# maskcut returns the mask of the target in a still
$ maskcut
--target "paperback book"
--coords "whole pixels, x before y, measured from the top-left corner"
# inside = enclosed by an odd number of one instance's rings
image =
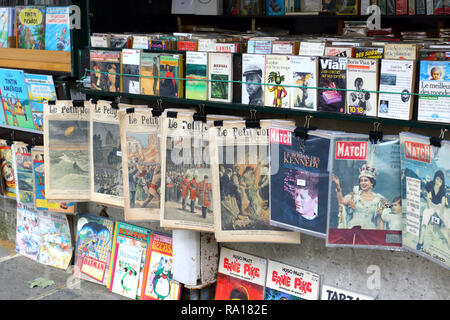
[[[120,74],[121,68],[121,51],[94,50],[90,50],[90,62],[91,90],[98,90],[108,92],[114,92],[118,93],[121,92],[121,78]]]
[[[338,113],[345,113],[346,101],[346,92],[342,89],[347,89],[347,77],[346,73],[347,67],[347,58],[333,57],[319,57],[319,83],[318,98],[318,111]]]
[[[122,49],[122,62],[121,67],[122,79],[122,90],[124,93],[139,94],[140,92],[140,61],[141,55],[140,50],[136,49]]]
[[[317,96],[318,76],[318,57],[291,56],[290,59],[290,84],[295,87],[291,87],[291,100],[290,105],[292,109],[297,109],[309,111],[317,111]]]
[[[264,87],[263,82],[265,78],[265,55],[257,54],[242,54],[242,82],[247,82],[242,84],[242,104],[253,106],[264,106]]]
[[[159,85],[160,81],[159,77],[160,71],[159,58],[160,60],[160,54],[156,53],[152,53],[142,52],[141,55],[141,84],[140,82],[141,88],[141,94],[146,95],[152,95],[159,96]]]
[[[208,96],[207,92],[208,88],[208,82],[206,81],[208,78],[207,72],[208,72],[208,52],[203,52],[188,51],[186,54],[186,99],[207,100]]]
[[[233,80],[233,53],[225,53],[209,52],[208,55],[208,79],[210,80],[208,83],[208,100],[211,101],[222,102],[226,102],[231,103],[233,99],[233,85],[231,81]]]
[[[33,175],[32,160],[31,151],[28,145],[24,143],[20,142],[16,142],[12,144],[11,149],[13,157],[14,171],[16,184],[15,186],[17,203],[20,203],[34,209],[33,182]]]
[[[183,55],[175,54],[160,54],[160,72],[159,91],[159,95],[163,97],[182,98],[184,97],[184,81],[179,79],[184,77],[183,59]]]
[[[285,85],[289,85],[290,73],[290,56],[284,55],[266,55],[265,74],[264,82],[265,86],[264,91],[264,105],[279,108],[290,108],[290,96],[291,88]]]
[[[377,116],[377,108],[378,98],[377,94],[378,84],[378,61],[374,59],[348,59],[347,62],[347,104],[346,113],[354,115],[373,116]]]

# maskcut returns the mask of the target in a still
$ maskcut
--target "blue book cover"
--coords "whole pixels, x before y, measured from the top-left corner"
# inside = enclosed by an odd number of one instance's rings
[[[32,112],[34,127],[36,130],[43,131],[43,103],[45,100],[52,101],[56,101],[56,93],[54,84],[52,76],[48,75],[30,74],[25,73],[24,75],[29,97],[31,110]]]
[[[70,11],[69,7],[47,7],[46,12],[45,35],[45,50],[66,51],[70,51],[71,46],[70,35]]]
[[[266,0],[266,15],[284,15],[285,10],[284,1],[285,0]]]
[[[12,126],[30,129],[34,129],[33,117],[32,116],[27,89],[25,83],[23,70],[4,69],[0,69],[0,97],[3,108],[3,116],[6,120],[6,124]]]
[[[312,130],[307,140],[297,137],[292,131],[275,128],[271,128],[270,137],[270,159],[271,163],[270,194],[270,204],[271,208],[270,221],[272,225],[296,231],[308,233],[315,236],[325,238],[327,229],[329,168],[329,157],[331,141],[331,135],[327,136],[313,135]],[[287,140],[281,137],[289,137]]]

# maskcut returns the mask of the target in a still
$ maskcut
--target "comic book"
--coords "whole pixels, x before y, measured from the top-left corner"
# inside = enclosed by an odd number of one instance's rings
[[[41,131],[43,131],[43,100],[54,101],[57,99],[56,92],[52,76],[48,75],[31,74],[25,73],[24,75],[26,87],[28,92],[29,102],[31,109],[34,125],[34,129]]]
[[[402,241],[400,166],[400,159],[399,140],[398,136],[386,136],[383,140],[373,144],[366,135],[354,134],[342,134],[336,138],[332,154],[332,169],[329,196],[329,204],[327,246],[345,246],[384,249],[400,249]]]
[[[270,16],[279,15],[284,15],[285,9],[285,1],[283,0],[266,0],[265,6],[266,10],[266,15]]]
[[[420,61],[419,95],[421,94],[418,99],[418,120],[450,123],[450,61]],[[430,94],[433,96],[426,96],[426,94]],[[447,97],[443,97],[440,95],[447,95]]]
[[[40,250],[38,258],[38,262],[43,264],[48,265],[65,270],[69,267],[70,262],[72,258],[73,250],[70,230],[68,221],[65,214],[57,213],[53,213],[45,211],[40,211],[39,214],[40,238]]]
[[[221,126],[209,129],[211,145],[210,152],[212,178],[215,234],[217,242],[259,242],[300,243],[300,233],[288,231],[270,225],[269,166],[269,129],[272,121],[260,120],[260,128],[246,128],[246,121],[224,121]]]
[[[2,83],[0,90],[0,97],[3,108],[3,114],[0,118],[0,121],[4,124],[11,126],[29,129],[34,129],[35,127],[33,122],[33,118],[30,106],[28,93],[24,78],[24,73],[22,70],[4,69],[0,69],[0,83]]]
[[[361,294],[352,290],[349,290],[332,286],[323,283],[321,291],[321,296],[320,300],[374,300],[374,297],[369,296],[364,294]]]
[[[37,261],[39,255],[40,247],[40,237],[39,216],[38,212],[33,210],[25,206],[18,202],[17,207],[17,213],[16,236],[16,252],[19,254],[29,258],[33,260]]]
[[[272,260],[268,260],[267,273],[264,296],[264,300],[319,300],[320,282],[320,275],[315,273],[292,266],[277,262]]]
[[[126,107],[119,104],[117,109],[113,108],[109,101],[98,100],[96,104],[91,104],[90,121],[90,170],[92,174],[90,176],[90,200],[96,202],[119,207],[123,207],[124,200],[123,193],[122,160],[119,119],[119,109]]]
[[[11,145],[11,150],[13,158],[14,170],[16,185],[15,184],[16,194],[16,198],[17,202],[27,206],[34,209],[33,182],[33,171],[31,151],[28,145],[24,143],[20,142],[16,142]]]
[[[345,57],[350,58],[354,56],[354,47],[350,47],[332,46],[327,46],[326,45],[324,54],[325,56],[334,57]]]
[[[450,147],[450,143],[446,140],[441,141],[441,148],[430,145],[430,137],[404,132],[400,132],[401,147],[401,173],[403,212],[403,247],[445,267],[450,270],[450,211],[448,203],[449,165],[447,157]]]
[[[342,0],[340,1],[336,1],[336,14],[339,15],[358,15],[359,11],[359,0]]]
[[[289,81],[291,85],[296,87],[291,88],[290,103],[291,108],[309,111],[317,111],[317,93],[318,79],[318,57],[291,56],[290,59],[290,74]],[[315,87],[314,89],[310,87]]]
[[[214,232],[214,217],[213,188],[211,183],[212,173],[209,161],[209,138],[207,122],[195,121],[192,112],[181,111],[172,118],[169,113],[165,113],[162,118],[162,142],[161,146],[162,154],[161,180],[165,182],[165,187],[161,193],[161,219],[160,226],[165,227],[210,232]]]
[[[233,250],[227,248],[221,247],[220,253],[219,264],[216,287],[215,300],[264,300],[264,289],[266,277],[267,263],[266,259]]]
[[[86,101],[80,101],[60,100],[51,105],[46,100],[44,103],[44,154],[45,176],[45,192],[47,200],[62,200],[85,201],[90,199],[90,188],[89,179],[90,175],[89,160],[89,118],[90,102]]]
[[[45,50],[64,51],[71,51],[71,40],[70,19],[70,15],[71,11],[69,6],[65,6],[61,7],[46,7],[45,34]]]
[[[142,298],[144,300],[179,300],[181,293],[181,284],[173,279],[173,271],[172,267],[173,263],[172,240],[172,236],[155,233],[151,233],[150,244],[147,253],[147,259],[143,275]]]
[[[74,202],[64,202],[48,201],[45,196],[45,182],[44,147],[33,147],[31,151],[33,166],[33,183],[34,205],[36,210],[42,211],[57,212],[69,214],[75,214],[75,206]]]
[[[74,277],[93,282],[105,286],[108,282],[109,271],[111,267],[111,256],[113,239],[114,223],[112,219],[83,213],[78,215],[76,230],[76,243],[74,269]]]
[[[107,287],[110,291],[139,299],[141,299],[143,276],[146,260],[146,253],[150,242],[151,230],[145,228],[132,225],[122,222],[117,222],[115,226],[112,252],[111,257],[109,278]],[[124,272],[127,267],[131,279],[128,278]],[[127,261],[126,256],[129,252],[131,260]],[[134,283],[136,275],[138,278],[137,287]],[[126,284],[130,281],[132,285]]]
[[[0,140],[0,155],[1,175],[3,188],[5,196],[11,198],[16,198],[15,179],[14,167],[12,154],[11,147],[6,140]]]
[[[159,63],[160,55],[159,53],[153,53],[141,52],[141,76],[140,82],[141,80],[141,94],[146,95],[154,95],[159,96],[159,86],[160,78],[159,80],[160,67]]]
[[[203,80],[207,80],[208,60],[208,52],[199,52],[187,51],[186,54],[186,80],[186,98],[189,99],[203,100],[207,100],[208,96],[207,92],[208,86],[208,82]]]
[[[320,130],[309,130],[307,139],[295,135],[295,126],[281,126],[273,125],[270,129],[270,224],[279,227],[303,233],[307,233],[325,239],[327,231],[328,201],[329,176],[331,163],[330,158],[333,146],[333,133]]]
[[[179,54],[160,54],[160,68],[159,91],[159,95],[163,97],[182,98],[184,97],[184,81],[180,78],[184,78],[183,55]]]
[[[141,55],[141,51],[138,49],[122,49],[121,71],[122,75],[122,92],[127,93],[136,94],[140,94],[140,67],[141,63],[140,61]]]
[[[90,60],[91,90],[98,90],[108,92],[121,92],[121,78],[120,74],[121,68],[121,51],[94,50],[90,50]]]
[[[33,49],[45,49],[45,14],[46,10],[45,6],[16,6],[15,9],[16,16],[15,20],[16,40],[16,48]]]
[[[319,57],[319,87],[324,89],[318,89],[318,111],[332,112],[337,113],[345,113],[346,99],[346,93],[342,89],[346,89],[346,80],[347,58],[337,57]],[[342,90],[334,90],[336,89],[340,89]]]
[[[265,55],[259,54],[242,54],[242,82],[248,82],[242,85],[242,104],[253,106],[264,106],[264,87],[263,83],[265,76]]]
[[[14,8],[12,7],[1,7],[0,10],[0,48],[8,48],[9,46],[8,38],[14,35]]]
[[[121,110],[119,113],[120,123],[120,133],[122,157],[122,167],[124,202],[124,213],[126,221],[138,221],[160,220],[161,180],[161,153],[160,118],[152,116],[152,109],[145,106],[135,106],[134,109]]]

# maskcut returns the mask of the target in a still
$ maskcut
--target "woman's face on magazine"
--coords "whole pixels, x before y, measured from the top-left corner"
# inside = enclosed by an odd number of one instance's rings
[[[361,177],[360,180],[360,186],[363,191],[367,191],[372,189],[372,184],[369,178],[365,177]]]

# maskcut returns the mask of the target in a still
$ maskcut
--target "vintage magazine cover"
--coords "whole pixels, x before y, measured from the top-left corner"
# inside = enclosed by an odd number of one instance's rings
[[[318,111],[341,113],[345,113],[346,99],[346,92],[342,89],[346,89],[347,79],[346,81],[347,58],[337,57],[319,57],[319,87],[324,89],[318,89]],[[334,90],[336,89],[340,89],[342,90]]]
[[[122,160],[119,119],[119,109],[127,106],[119,104],[117,109],[113,108],[110,102],[100,100],[95,104],[91,104],[90,121],[90,200],[96,202],[119,207],[123,207],[124,203],[123,191]]]
[[[418,120],[450,123],[450,61],[420,61],[420,71],[419,88],[418,92],[420,95],[418,101]],[[445,95],[448,97],[441,97],[441,95]],[[427,93],[433,96],[426,96]]]
[[[208,58],[208,52],[201,52],[187,51],[186,54],[186,89],[185,95],[187,99],[207,100],[208,96],[207,92],[208,86],[207,78]]]
[[[20,203],[17,203],[17,214],[16,237],[16,252],[33,260],[37,261],[39,255],[40,247],[40,233],[39,214],[31,208],[25,206]]]
[[[321,296],[320,300],[374,300],[374,297],[373,297],[358,293],[354,291],[344,289],[332,286],[323,283],[321,291]]]
[[[11,145],[8,145],[7,140],[0,140],[0,158],[1,172],[2,184],[4,187],[4,196],[16,199],[15,175],[14,170],[14,166]]]
[[[279,108],[290,108],[290,97],[291,87],[285,87],[285,85],[290,85],[289,81],[290,77],[290,56],[284,55],[266,55],[265,73],[264,84],[265,85],[264,92],[264,105]]]
[[[233,83],[228,81],[233,81],[233,53],[208,52],[208,79],[210,80],[208,83],[208,100],[212,101],[223,102],[232,102],[233,98]]]
[[[45,196],[45,181],[44,148],[42,147],[33,147],[31,151],[33,166],[33,175],[34,205],[36,210],[54,212],[59,212],[69,214],[75,214],[75,207],[74,202],[66,202],[48,201]]]
[[[136,94],[140,94],[140,69],[141,61],[140,63],[141,55],[141,51],[137,49],[122,49],[122,71],[121,69],[122,77],[122,92],[127,93]]]
[[[147,253],[147,259],[143,275],[142,298],[144,300],[179,300],[181,293],[181,284],[173,279],[173,273],[172,268],[173,262],[172,239],[171,235],[165,235],[156,233],[151,234],[150,244]]]
[[[169,117],[166,113],[162,118],[162,158],[161,179],[166,183],[161,195],[161,227],[214,232],[214,212],[215,205],[213,201],[212,173],[209,158],[209,141],[208,126],[206,122],[194,121],[192,112],[182,111],[177,113],[176,117]]]
[[[355,134],[344,134],[336,138],[332,156],[332,170],[329,197],[329,205],[327,246],[345,246],[384,249],[400,249],[402,245],[401,196],[400,171],[400,146],[398,136],[386,136],[383,141],[379,141],[375,144],[370,141],[367,136]]]
[[[215,237],[218,242],[259,242],[300,243],[300,236],[298,232],[287,231],[270,225],[269,168],[269,130],[271,121],[265,120],[260,122],[261,128],[246,128],[246,121],[223,121],[223,126],[210,128],[211,154],[211,163],[212,175]]]
[[[121,68],[121,51],[94,50],[90,50],[91,88],[93,90],[98,90],[108,92],[121,92],[121,78],[120,74]]]
[[[68,221],[65,214],[57,213],[53,213],[45,211],[40,211],[39,214],[40,238],[40,251],[38,259],[38,262],[47,265],[66,270],[68,267],[72,258],[73,251],[71,235]]]
[[[161,184],[161,154],[160,117],[153,117],[151,108],[135,106],[133,113],[122,109],[119,113],[120,123],[120,133],[122,156],[122,168],[124,200],[124,212],[126,221],[139,221],[160,220]],[[134,109],[126,109],[132,111]]]
[[[319,300],[320,282],[320,275],[309,271],[274,261],[268,259],[267,273],[264,296],[264,300]]]
[[[443,139],[440,149],[430,145],[429,137],[403,132],[400,135],[401,143],[401,156],[402,172],[401,179],[402,183],[403,213],[403,247],[422,256],[450,269],[450,211],[448,201],[448,187],[450,179],[449,173],[450,166],[447,158],[450,148],[450,143]]]
[[[375,59],[349,59],[347,61],[347,90],[347,104],[346,113],[356,115],[377,116],[377,110],[378,96],[376,92],[378,88],[378,61]],[[358,90],[356,91],[350,91],[352,90]]]
[[[318,79],[318,57],[291,56],[290,59],[290,79],[289,77],[290,84],[297,87],[291,88],[290,103],[291,108],[309,111],[317,111],[317,93]]]
[[[114,235],[113,246],[111,255],[110,270],[107,288],[112,291],[114,285],[115,290],[122,290],[122,292],[140,299],[142,290],[143,274],[147,257],[146,253],[150,242],[151,230],[141,227],[132,225],[122,222],[116,222],[115,226]],[[122,274],[120,269],[126,268],[127,264],[123,265],[120,262],[119,250],[126,255],[128,247],[131,247],[130,252],[138,251],[134,249],[140,249],[142,253],[140,256],[140,264],[135,268],[133,273],[137,273],[138,277],[138,284],[136,289],[130,290],[131,287],[127,286],[127,281],[132,279],[124,280],[125,274]],[[122,249],[119,248],[123,245]]]
[[[219,264],[216,287],[215,300],[264,300],[264,289],[266,277],[267,263],[266,259],[233,250],[227,248],[221,247],[220,253]]]
[[[90,103],[86,101],[74,103],[69,100],[64,101],[56,101],[55,105],[51,105],[47,102],[44,102],[44,153],[45,175],[45,190],[46,198],[50,200],[62,200],[85,201],[90,199],[90,187],[89,182],[90,178],[89,161],[89,115]]]
[[[378,104],[378,117],[408,120],[412,120],[412,111],[414,96],[410,94],[414,92],[414,86],[415,62],[408,60],[393,60],[383,59],[381,62],[379,87]]]
[[[333,146],[333,133],[319,130],[312,130],[308,132],[308,138],[304,139],[296,136],[294,132],[295,126],[279,126],[273,125],[270,129],[270,224],[275,226],[324,238],[326,237],[327,229],[329,176],[331,163],[330,159]]]
[[[74,277],[90,281],[99,284],[106,285],[108,282],[108,278],[110,267],[113,237],[114,221],[111,219],[82,213],[78,217],[76,228],[77,228],[74,270]]]
[[[242,93],[241,98],[242,104],[253,106],[264,106],[264,87],[263,82],[265,78],[265,55],[257,54],[242,54],[242,82],[248,82],[242,85]]]
[[[152,95],[159,96],[159,88],[160,78],[159,80],[160,67],[159,63],[160,55],[159,53],[155,53],[141,52],[141,77],[140,81],[141,89],[141,94],[146,95]]]
[[[33,181],[33,171],[31,151],[28,145],[24,143],[20,142],[13,143],[11,148],[13,157],[15,179],[16,183],[15,187],[16,191],[16,196],[17,202],[25,205],[31,208],[34,208]]]

